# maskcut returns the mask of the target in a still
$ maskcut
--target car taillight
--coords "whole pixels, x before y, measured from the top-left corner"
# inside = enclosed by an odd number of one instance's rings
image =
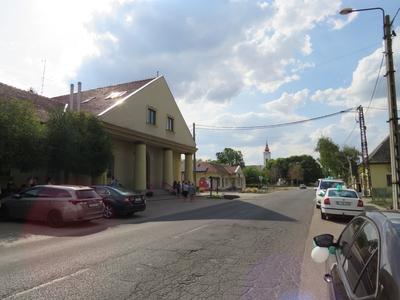
[[[75,205],[82,202],[81,200],[73,199],[71,200],[69,200],[69,202]]]
[[[360,199],[359,198],[357,205],[357,207],[363,207],[363,201]]]
[[[324,204],[326,205],[330,205],[331,203],[330,204],[330,199],[329,198],[325,198],[324,200]]]
[[[125,197],[127,198],[124,198],[124,202],[130,202],[131,201],[129,197]]]

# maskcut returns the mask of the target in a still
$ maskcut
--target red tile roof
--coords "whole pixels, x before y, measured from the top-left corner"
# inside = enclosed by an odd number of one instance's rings
[[[125,83],[83,91],[81,93],[81,102],[80,107],[81,111],[89,112],[97,115],[104,111],[123,98],[142,87],[146,84],[155,79],[156,78],[151,78],[143,80]],[[64,95],[52,98],[52,101],[64,105],[68,103],[69,105],[70,94]],[[108,98],[112,93],[116,93],[114,95],[121,92],[121,95],[113,98]],[[76,107],[76,102],[74,102],[74,110]],[[77,93],[74,93],[75,101]]]
[[[19,100],[28,101],[32,103],[36,109],[37,112],[40,119],[44,121],[48,119],[48,112],[54,109],[63,109],[63,104],[54,102],[49,99],[49,98],[42,96],[36,94],[31,92],[22,90],[2,83],[0,83],[0,101],[12,101]]]
[[[196,172],[201,172],[214,173],[222,175],[235,175],[237,170],[238,166],[232,166],[224,165],[216,163],[208,162],[198,162],[196,166]]]

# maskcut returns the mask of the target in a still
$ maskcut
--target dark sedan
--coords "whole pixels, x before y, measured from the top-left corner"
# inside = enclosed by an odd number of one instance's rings
[[[354,218],[344,230],[335,244],[333,235],[325,234],[314,237],[314,242],[318,247],[314,248],[312,254],[314,261],[323,261],[326,257],[327,274],[323,277],[329,284],[330,295],[331,299],[380,299],[396,300],[400,299],[400,261],[399,257],[400,241],[400,212],[376,212],[366,212]]]
[[[127,189],[121,187],[117,187],[104,185],[97,185],[91,187],[103,198],[104,206],[104,212],[103,216],[106,218],[111,218],[117,216],[125,216],[132,215],[136,212],[143,211],[146,209],[146,202],[145,197],[143,193],[137,193]]]

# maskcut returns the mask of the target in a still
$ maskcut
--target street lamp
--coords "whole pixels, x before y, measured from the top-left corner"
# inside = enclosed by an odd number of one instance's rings
[[[395,35],[391,28],[392,24],[389,15],[385,15],[384,9],[377,7],[372,8],[358,9],[345,8],[340,11],[340,14],[345,15],[354,12],[375,10],[379,10],[382,12],[383,20],[383,30],[384,34],[383,38],[385,43],[386,72],[388,95],[389,121],[390,133],[390,153],[391,167],[392,185],[393,207],[394,211],[398,209],[399,181],[399,168],[400,164],[399,155],[400,151],[399,144],[398,120],[395,83],[395,73],[393,63],[392,40],[392,34]]]

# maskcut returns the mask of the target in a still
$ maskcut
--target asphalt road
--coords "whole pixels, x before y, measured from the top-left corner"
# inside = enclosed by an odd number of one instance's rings
[[[146,217],[135,217],[131,219],[101,220],[96,223],[60,229],[63,234],[43,229],[43,225],[27,225],[19,223],[10,228],[18,227],[18,234],[9,233],[4,242],[0,242],[0,298],[11,299],[298,299],[299,286],[304,249],[313,211],[313,190],[292,190],[262,195],[246,199],[208,202],[198,199],[193,203],[182,203],[178,201],[150,204]],[[163,213],[151,215],[152,204]]]

